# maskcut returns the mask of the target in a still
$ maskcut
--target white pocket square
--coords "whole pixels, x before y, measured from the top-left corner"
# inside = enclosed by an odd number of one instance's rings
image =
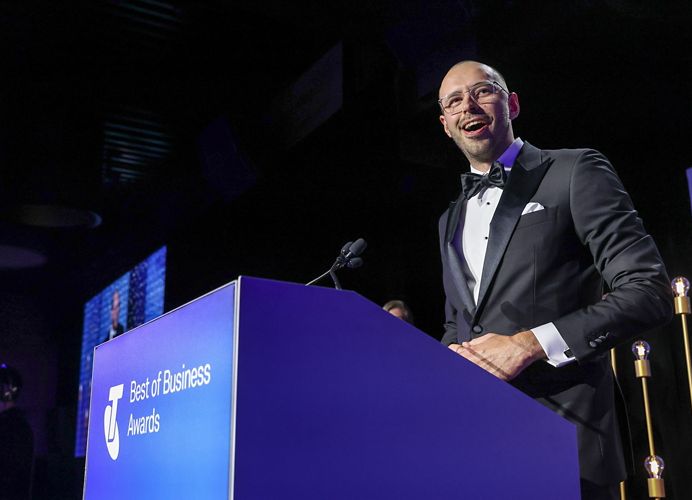
[[[529,202],[524,208],[521,215],[523,216],[524,215],[536,212],[542,210],[544,210],[544,208],[540,203],[534,202]]]

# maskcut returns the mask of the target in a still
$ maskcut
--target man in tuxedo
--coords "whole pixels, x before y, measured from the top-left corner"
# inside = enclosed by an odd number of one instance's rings
[[[595,150],[541,150],[514,136],[512,122],[519,114],[519,100],[496,69],[474,61],[464,61],[450,68],[439,89],[441,120],[445,133],[454,141],[470,163],[471,173],[462,174],[462,194],[440,218],[439,230],[446,304],[444,343],[456,353],[510,383],[577,425],[582,496],[589,499],[617,498],[617,485],[626,475],[613,401],[613,379],[607,352],[616,345],[670,320],[672,313],[672,296],[666,272],[655,243],[645,230],[624,187],[606,158]]]

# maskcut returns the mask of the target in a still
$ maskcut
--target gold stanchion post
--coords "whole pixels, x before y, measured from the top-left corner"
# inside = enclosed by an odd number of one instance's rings
[[[675,313],[680,316],[682,325],[685,355],[687,370],[688,385],[691,405],[692,403],[692,364],[690,350],[689,338],[686,318],[692,311],[688,294],[690,286],[689,280],[682,276],[678,276],[672,280],[671,286],[675,295],[674,301],[675,309]]]
[[[664,463],[662,459],[656,455],[653,436],[653,428],[649,402],[647,380],[651,375],[651,370],[648,358],[650,351],[650,347],[647,342],[640,340],[633,343],[632,347],[632,351],[635,357],[635,376],[641,379],[644,405],[649,451],[649,455],[644,462],[649,478],[647,482],[649,497],[658,499],[665,498],[665,492],[664,483],[661,475],[664,467]]]
[[[610,356],[611,364],[614,376],[617,378],[618,374],[617,367],[617,363],[615,350],[613,347],[610,351]]]
[[[616,379],[618,378],[617,364],[615,348],[610,349],[610,357],[613,374]],[[626,500],[626,481],[621,481],[619,485],[620,496],[620,500]]]

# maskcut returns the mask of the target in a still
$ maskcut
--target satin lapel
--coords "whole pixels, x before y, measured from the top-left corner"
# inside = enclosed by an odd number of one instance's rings
[[[464,203],[463,194],[454,202],[450,203],[445,231],[445,242],[444,247],[446,255],[445,256],[457,290],[466,309],[472,315],[474,311],[475,307],[471,293],[467,285],[467,281],[463,271],[461,257],[454,246],[455,234],[461,234],[462,228],[460,222],[462,218]]]
[[[541,161],[539,150],[526,142],[513,167],[490,225],[489,239],[482,271],[478,305],[474,317],[476,321],[487,301],[487,293],[495,277],[498,267],[524,208],[536,191],[548,167],[552,160]]]
[[[456,232],[458,228],[464,200],[462,192],[457,200],[450,203],[445,231],[445,243],[449,243],[453,241]]]

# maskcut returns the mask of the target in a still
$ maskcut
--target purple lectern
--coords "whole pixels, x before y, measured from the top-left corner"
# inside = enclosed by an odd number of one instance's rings
[[[85,497],[101,498],[118,497],[116,477],[128,481],[128,498],[137,498],[137,491],[151,498],[166,490],[166,499],[205,490],[198,498],[334,500],[509,499],[579,499],[579,482],[575,427],[517,390],[456,355],[430,337],[353,292],[244,277],[97,348],[95,355],[92,408],[95,429],[90,428]],[[145,363],[151,375],[128,376],[122,362],[105,360],[119,348],[125,352],[111,358]],[[160,346],[151,359],[137,342],[149,335]],[[142,484],[135,484],[127,460],[138,460]],[[169,370],[168,395],[160,391],[168,376],[157,356],[165,356]],[[203,348],[210,331],[215,347],[207,354]],[[182,332],[180,338],[166,337],[176,326]],[[113,438],[119,433],[118,451],[113,459]],[[123,421],[112,408],[119,400]],[[156,375],[163,370],[163,376],[156,389]],[[214,475],[204,471],[219,464]],[[210,464],[200,468],[199,459]],[[229,473],[220,479],[218,470]],[[179,353],[167,352],[175,345]],[[176,372],[182,379],[175,385]]]

